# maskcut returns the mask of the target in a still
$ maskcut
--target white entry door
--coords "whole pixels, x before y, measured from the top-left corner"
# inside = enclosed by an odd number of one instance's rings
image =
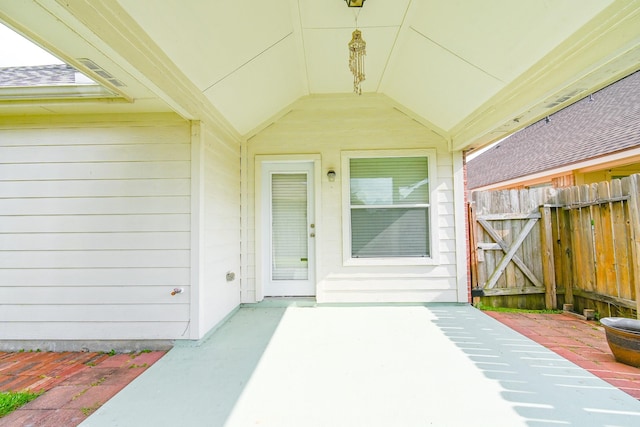
[[[276,162],[274,163],[263,163],[262,174],[262,190],[263,210],[262,214],[263,272],[264,296],[315,296],[315,243],[313,162]]]

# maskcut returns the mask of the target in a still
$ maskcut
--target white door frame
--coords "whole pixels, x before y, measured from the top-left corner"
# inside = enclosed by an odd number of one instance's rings
[[[265,227],[270,227],[263,214],[269,203],[264,200],[263,187],[263,165],[279,163],[311,163],[313,167],[313,207],[315,230],[316,235],[314,242],[316,248],[313,252],[314,260],[309,264],[314,266],[314,271],[310,271],[310,277],[314,278],[316,287],[318,282],[317,274],[319,270],[318,241],[318,233],[321,229],[320,224],[320,204],[321,198],[320,194],[321,182],[321,158],[319,154],[307,154],[303,155],[255,155],[255,185],[254,189],[255,197],[255,208],[254,212],[255,226],[255,263],[256,301],[264,300],[265,290],[265,272],[270,271],[268,263],[269,253],[268,243],[264,240]]]

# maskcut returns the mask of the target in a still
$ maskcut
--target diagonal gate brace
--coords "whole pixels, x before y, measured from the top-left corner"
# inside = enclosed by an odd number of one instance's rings
[[[530,218],[513,243],[509,246],[492,227],[488,220],[478,219],[478,221],[486,231],[496,242],[505,253],[498,265],[486,283],[483,289],[492,289],[496,284],[498,280],[510,261],[513,261],[518,267],[529,279],[535,286],[543,287],[542,283],[526,265],[521,258],[516,255],[516,252],[536,223],[538,218]]]

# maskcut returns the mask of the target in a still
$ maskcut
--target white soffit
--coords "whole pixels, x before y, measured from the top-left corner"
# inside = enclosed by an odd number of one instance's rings
[[[348,65],[348,44],[356,27],[356,17],[358,26],[367,45],[367,53],[365,59],[365,69],[366,79],[362,84],[363,92],[376,92],[386,68],[409,4],[411,0],[379,1],[366,1],[364,8],[348,8],[342,0],[331,1],[299,0],[300,8],[300,17],[309,90],[312,93],[348,93],[353,91],[353,78]]]
[[[343,0],[298,0],[300,7],[300,14],[303,28],[354,28],[356,16],[359,27],[363,28],[367,27],[398,26],[402,24],[407,8],[411,1],[421,1],[419,0],[366,0],[363,8],[348,8]]]
[[[265,0],[245,2],[200,0],[195,1],[169,0],[154,2],[151,11],[149,3],[136,0],[118,0],[124,8],[201,91],[205,91],[218,83],[230,74],[236,72],[259,55],[269,54],[269,50],[291,34],[293,30],[288,0]]]
[[[349,60],[348,43],[351,39],[353,29],[305,29],[304,34],[305,52],[310,93],[347,93],[353,91],[353,76],[349,69],[348,58]],[[363,92],[376,92],[393,46],[394,40],[398,31],[398,27],[377,27],[375,28],[361,28],[363,38],[372,49],[368,50],[365,59],[365,69],[366,79],[362,84]]]
[[[298,70],[298,61],[294,54],[295,44],[293,37],[288,37],[271,49],[269,55],[260,55],[235,72],[229,75],[217,84],[204,92],[205,95],[218,110],[224,113],[226,117],[242,135],[247,133],[301,96],[303,92],[302,84]]]
[[[510,0],[492,0],[480,2],[423,1],[415,3],[404,27],[401,42],[394,53],[394,60],[384,78],[382,89],[389,96],[439,127],[448,131],[459,124],[485,102],[526,71],[608,5],[611,1],[588,0],[580,3],[568,0],[553,0],[514,2]]]
[[[497,79],[483,72],[457,56],[452,55],[440,46],[429,41],[414,31],[410,31],[396,55],[393,78],[388,79],[385,91],[388,95],[411,110],[445,130],[451,129],[459,120],[472,112],[475,108],[500,89],[502,85]]]
[[[528,69],[612,2],[612,0],[537,0],[533,1],[489,0],[480,2],[428,1],[418,2],[417,6],[409,19],[411,27],[431,41],[448,50],[451,55],[455,55],[506,84]]]
[[[190,104],[191,95],[203,95],[241,135],[255,129],[295,100],[310,93],[343,93],[351,95],[353,78],[348,68],[348,43],[355,25],[355,15],[367,46],[363,92],[381,92],[421,119],[448,134],[458,149],[478,141],[488,142],[493,132],[505,133],[513,130],[513,117],[523,117],[518,126],[549,110],[548,103],[576,88],[586,91],[606,83],[633,66],[633,56],[638,47],[638,0],[521,0],[454,1],[450,0],[367,0],[363,9],[348,8],[342,0],[263,0],[251,2],[230,2],[207,0],[162,0],[151,4],[138,0],[97,1],[31,0],[0,0],[0,12],[15,19],[38,40],[65,59],[89,58],[127,85],[126,95],[135,100],[134,109],[142,101],[156,109],[167,108],[160,98],[185,117],[201,117],[193,110],[212,108],[202,96]],[[187,80],[189,91],[176,92],[175,78]],[[115,20],[113,31],[104,21]]]

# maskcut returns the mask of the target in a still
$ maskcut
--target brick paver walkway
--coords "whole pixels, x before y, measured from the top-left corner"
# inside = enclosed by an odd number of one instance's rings
[[[614,357],[608,346],[604,330],[597,322],[582,320],[569,314],[550,314],[508,313],[485,311],[488,315],[567,359],[602,379],[640,400],[640,368],[629,366],[615,361]]]
[[[109,355],[104,353],[80,352],[42,352],[0,353],[0,391],[21,391],[44,392],[44,394],[23,407],[0,419],[0,427],[73,427],[79,425],[89,415],[162,357],[166,352],[155,351],[138,353]]]

